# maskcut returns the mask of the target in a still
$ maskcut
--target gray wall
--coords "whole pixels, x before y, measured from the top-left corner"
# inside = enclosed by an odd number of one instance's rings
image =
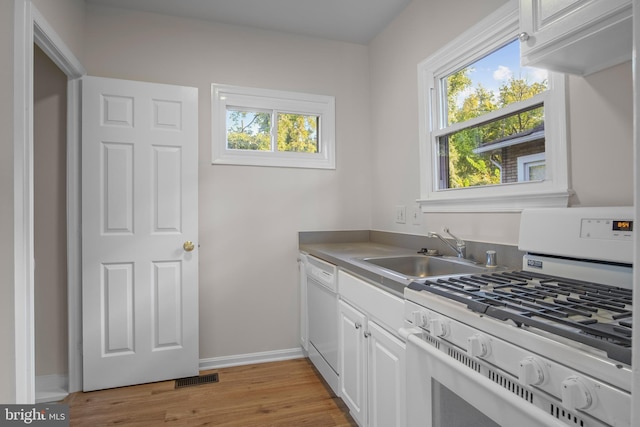
[[[13,203],[13,52],[13,1],[1,1],[0,6],[0,57],[5,58],[5,62],[0,69],[0,107],[0,148],[4,154],[0,158],[0,340],[2,344],[0,348],[0,402],[9,403],[15,402],[14,390],[15,386],[14,337],[14,292]]]
[[[34,279],[35,321],[35,365],[36,375],[64,374],[68,372],[67,301],[67,234],[66,161],[67,76],[36,46],[34,57],[34,238],[34,257],[36,266]]]

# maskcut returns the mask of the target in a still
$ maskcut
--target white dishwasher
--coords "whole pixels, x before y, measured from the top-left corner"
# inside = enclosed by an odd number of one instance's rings
[[[306,268],[307,284],[307,306],[308,314],[309,358],[335,393],[339,395],[338,358],[338,309],[337,286],[337,266],[308,255]]]

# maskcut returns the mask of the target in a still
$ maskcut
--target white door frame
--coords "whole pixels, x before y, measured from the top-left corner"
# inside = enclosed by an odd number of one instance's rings
[[[80,216],[80,77],[86,74],[85,69],[58,35],[40,13],[30,0],[14,0],[14,237],[15,377],[15,403],[33,404],[35,399],[34,271],[33,186],[33,47],[34,41],[68,77],[67,102],[67,233],[68,283],[69,392],[80,390],[82,382],[81,349],[81,320],[80,259],[81,255]]]

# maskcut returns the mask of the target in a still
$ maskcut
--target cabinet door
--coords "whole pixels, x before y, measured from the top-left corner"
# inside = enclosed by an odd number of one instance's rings
[[[631,59],[632,44],[631,35],[631,0],[520,0],[520,28],[522,33],[527,35],[522,38],[521,52],[523,65],[540,67],[562,72],[586,75]]]
[[[402,427],[406,425],[405,408],[405,344],[390,334],[375,323],[369,321],[368,326],[369,335],[368,374],[369,412],[369,427],[380,427],[391,426]]]
[[[571,28],[562,28],[558,26],[553,26],[554,22],[571,19],[572,15],[579,13],[579,9],[584,6],[585,0],[521,0],[521,18],[522,16],[521,29],[528,32],[531,35],[537,35],[536,43],[544,44],[550,40],[559,38],[566,32],[571,30]]]
[[[350,410],[352,417],[362,426],[366,425],[366,350],[364,332],[366,325],[366,318],[364,314],[343,301],[339,301],[339,372],[341,397]]]

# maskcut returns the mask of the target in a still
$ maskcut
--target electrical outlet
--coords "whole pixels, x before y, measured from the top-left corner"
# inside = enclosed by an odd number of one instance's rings
[[[406,223],[406,206],[402,205],[397,205],[395,209],[395,222],[398,223],[402,224]]]
[[[420,207],[416,206],[412,207],[409,215],[413,225],[417,225],[418,226],[422,224],[422,213],[420,209]]]

